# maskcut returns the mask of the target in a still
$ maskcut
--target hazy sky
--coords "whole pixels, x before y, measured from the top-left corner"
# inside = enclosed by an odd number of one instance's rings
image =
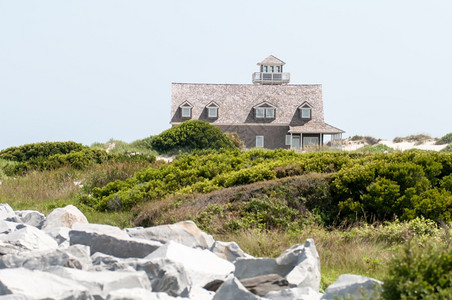
[[[210,83],[251,83],[251,74],[258,70],[257,63],[271,54],[286,62],[285,71],[291,72],[291,84],[321,83],[323,90],[326,122],[346,131],[345,137],[360,134],[389,139],[423,132],[438,137],[452,131],[452,0],[384,0],[372,1],[354,0],[268,1],[264,0],[216,1],[163,0],[159,1],[116,0],[40,1],[0,0],[0,149],[34,142],[71,140],[85,144],[104,142],[112,138],[129,142],[159,133],[169,127],[170,115],[171,82]]]

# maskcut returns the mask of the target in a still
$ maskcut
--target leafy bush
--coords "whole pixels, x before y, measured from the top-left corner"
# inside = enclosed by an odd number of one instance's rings
[[[452,144],[447,145],[445,148],[444,147],[441,151],[441,152],[445,152],[450,153],[452,152]]]
[[[384,281],[384,289],[383,294],[383,299],[449,299],[452,294],[452,282],[451,278],[452,270],[452,248],[436,248],[430,245],[426,247],[406,247],[404,253],[390,262],[389,269],[389,275]]]
[[[121,155],[148,155],[152,156],[157,154],[156,151],[153,151],[150,145],[150,138],[145,138],[147,139],[139,140],[135,141],[129,144],[123,141],[111,139],[106,143],[95,143],[90,146],[96,149],[101,149],[109,153]]]
[[[451,144],[452,142],[452,132],[450,133],[449,133],[440,138],[436,143],[436,145],[438,145]]]
[[[75,151],[80,151],[89,147],[70,141],[68,142],[49,142],[29,144],[17,147],[11,147],[4,150],[0,151],[0,158],[13,161],[21,162],[25,162],[30,160],[39,159],[43,159],[54,155],[61,154],[67,154]]]
[[[151,141],[151,147],[161,153],[174,152],[180,150],[190,150],[213,149],[228,149],[230,150],[236,148],[230,139],[229,139],[222,133],[220,129],[215,126],[209,124],[209,123],[197,120],[189,120],[169,129],[154,137]]]

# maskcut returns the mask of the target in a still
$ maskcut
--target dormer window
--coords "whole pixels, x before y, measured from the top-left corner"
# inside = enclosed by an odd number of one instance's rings
[[[312,115],[312,106],[308,103],[306,102],[301,105],[300,105],[298,109],[300,110],[300,115],[302,119],[311,119]]]
[[[302,108],[301,111],[301,117],[304,119],[310,119],[311,117],[311,108]]]
[[[219,105],[212,101],[206,106],[208,118],[218,118],[218,111]]]
[[[192,116],[192,110],[193,106],[187,101],[186,101],[180,105],[181,115],[182,118],[191,118]]]
[[[266,101],[254,107],[255,111],[255,114],[256,118],[262,119],[263,118],[270,119],[274,119],[275,117],[275,111],[276,107],[268,102]]]

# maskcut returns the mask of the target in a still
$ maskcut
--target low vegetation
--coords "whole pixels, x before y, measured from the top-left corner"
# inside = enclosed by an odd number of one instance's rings
[[[449,133],[445,135],[436,141],[436,145],[452,144],[450,143],[452,143],[452,132],[450,133]]]
[[[416,135],[412,135],[405,137],[397,137],[393,139],[394,144],[395,143],[405,142],[405,141],[409,142],[413,142],[416,144],[414,145],[419,145],[425,143],[425,142],[433,139],[430,135],[422,134],[418,134]]]
[[[134,161],[143,161],[154,162],[156,157],[152,155],[138,154],[133,155],[125,154],[120,155],[116,154],[110,154],[103,150],[93,148],[72,142],[48,142],[44,143],[30,144],[17,147],[13,147],[0,151],[0,159],[11,162],[2,168],[4,173],[10,176],[17,175],[23,175],[30,171],[36,170],[40,171],[47,170],[55,170],[66,166],[75,169],[82,170],[97,164],[103,164],[109,162]]]
[[[365,143],[370,145],[374,145],[379,143],[382,140],[369,136],[364,136],[356,135],[350,138],[351,142],[352,141]]]

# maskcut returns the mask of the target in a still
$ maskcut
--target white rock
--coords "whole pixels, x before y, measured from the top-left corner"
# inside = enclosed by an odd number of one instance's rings
[[[69,239],[69,232],[71,229],[67,227],[52,227],[47,230],[46,233],[54,239],[58,244],[60,248],[66,248],[70,246]]]
[[[127,271],[145,271],[151,283],[153,292],[164,292],[172,296],[178,296],[183,294],[187,294],[190,289],[192,284],[182,264],[163,258],[156,258],[152,260],[132,258],[124,259],[118,258],[100,253],[96,253],[91,257],[94,265],[93,270]]]
[[[233,242],[226,242],[216,241],[213,245],[210,250],[215,254],[221,258],[227,260],[231,262],[234,262],[237,258],[242,257],[252,257],[244,252],[238,245],[237,243]]]
[[[240,282],[237,278],[231,275],[226,280],[219,288],[216,292],[215,297],[214,295],[213,300],[229,300],[233,299],[248,300],[254,300],[265,299],[253,294],[246,289]]]
[[[339,276],[339,278],[325,290],[325,294],[320,298],[323,300],[332,300],[345,297],[348,299],[370,299],[374,298],[380,293],[383,282],[377,280],[372,278],[357,275],[349,274],[344,274]]]
[[[190,221],[181,222],[169,225],[163,225],[146,228],[138,228],[134,230],[129,230],[128,233],[131,237],[157,241],[164,243],[171,241],[174,241],[189,247],[195,248],[210,249],[215,241],[212,236],[205,233],[198,228],[194,222]]]
[[[44,270],[54,266],[58,266],[82,269],[87,269],[92,266],[89,247],[80,245],[75,245],[63,250],[58,249],[22,252],[18,254],[9,254],[0,257],[0,269],[9,268],[18,268],[23,267],[32,270]]]
[[[309,287],[296,287],[298,288],[284,289],[286,290],[277,291],[273,291],[266,294],[265,297],[266,298],[273,300],[319,300],[322,296],[322,294],[316,291]]]
[[[42,250],[55,249],[59,247],[56,241],[42,231],[34,227],[30,226],[26,226],[22,228],[5,235],[0,235],[0,254],[12,254],[17,253],[21,251],[28,250]]]
[[[170,241],[146,257],[146,259],[151,260],[164,258],[165,259],[182,264],[190,280],[194,286],[205,286],[206,284],[215,280],[225,280],[230,273],[234,272],[234,264],[220,258],[208,250],[197,249],[188,247],[178,243]]]
[[[308,239],[304,245],[295,245],[288,249],[276,259],[264,258],[238,258],[234,263],[235,267],[235,271],[234,275],[239,279],[247,278],[271,274],[277,274],[286,278],[291,287],[302,287],[309,286],[318,292],[320,283],[320,262],[318,254],[312,239]]]
[[[299,246],[295,245],[287,250],[279,257],[276,260],[278,264],[285,264],[297,261],[294,267],[285,277],[291,286],[306,287],[310,287],[316,291],[319,291],[321,278],[320,259],[313,240],[309,238],[303,246]]]
[[[45,215],[37,211],[31,210],[22,210],[20,211],[16,211],[15,213],[18,218],[25,224],[39,228],[40,228],[45,220]]]
[[[74,281],[70,280],[45,272],[35,270],[35,271],[22,268],[16,268],[12,269],[4,269],[0,270],[0,295],[19,294],[35,300],[40,299],[63,299],[67,300],[84,299],[94,299],[86,287]]]
[[[87,288],[94,297],[98,298],[105,299],[110,292],[119,289],[128,289],[133,288],[150,289],[150,283],[146,273],[141,271],[129,272],[120,272],[118,271],[114,272],[110,271],[94,272],[89,272],[81,270],[61,267],[55,267],[48,270],[47,272],[79,283]]]
[[[135,257],[141,258],[146,256],[162,245],[161,243],[154,241],[150,241],[139,239],[130,238],[126,232],[116,227],[106,225],[94,224],[89,224],[75,223],[69,233],[70,245],[79,244],[86,245],[91,248],[91,253],[100,252],[122,258]]]
[[[4,295],[0,296],[0,300],[34,300],[30,298],[23,295],[15,294],[16,295],[11,294],[9,295]]]
[[[195,286],[193,286],[190,291],[187,297],[190,299],[195,300],[212,300],[215,295],[215,292],[209,291],[201,287]]]
[[[5,220],[11,218],[15,218],[16,216],[15,212],[14,211],[10,206],[8,203],[0,203],[0,220]]]
[[[7,221],[3,220],[0,220],[0,234],[7,234],[18,229],[26,227],[24,225],[20,223]]]
[[[65,227],[72,228],[73,224],[77,222],[80,223],[88,223],[88,221],[84,214],[76,207],[72,205],[67,206],[62,208],[57,208],[52,211],[47,217],[45,221],[42,226],[42,230],[48,231],[52,228],[57,227]]]
[[[167,295],[169,294],[158,292],[160,293],[155,293],[148,290],[142,289],[123,289],[119,290],[113,291],[108,295],[107,300],[171,300],[178,299],[183,300],[183,299],[187,300],[187,298],[174,297]]]

